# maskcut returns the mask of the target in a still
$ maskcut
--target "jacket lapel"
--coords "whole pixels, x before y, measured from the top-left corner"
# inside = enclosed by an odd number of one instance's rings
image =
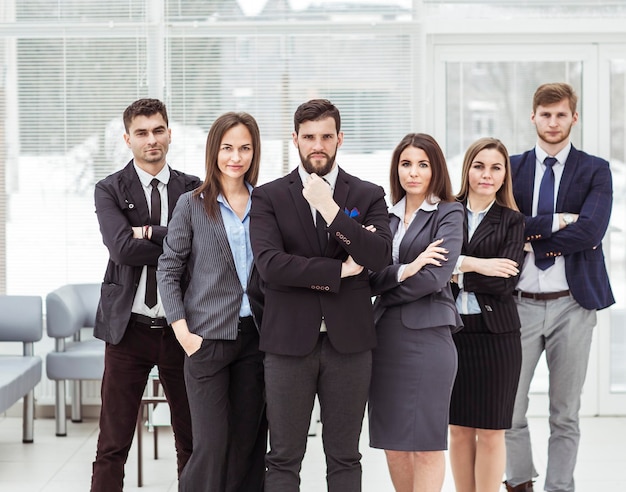
[[[498,204],[494,203],[481,222],[476,229],[472,238],[467,244],[467,254],[471,254],[475,250],[477,245],[480,245],[483,240],[494,232],[496,228],[495,226],[500,222],[502,213],[501,207]],[[464,240],[467,241],[467,232],[465,232],[465,237]],[[465,219],[467,222],[467,214]],[[468,229],[465,226],[465,231]]]
[[[558,188],[558,192],[556,204],[556,212],[559,212],[564,209],[564,202],[566,198],[567,191],[571,189],[571,184],[577,171],[580,154],[572,145],[565,164],[564,168]]]
[[[142,223],[147,224],[150,216],[144,190],[140,180],[135,170],[132,159],[127,166],[126,166],[122,175],[122,180],[126,189],[122,191],[123,193],[127,190],[128,196],[123,196],[129,209],[134,209],[139,216]]]
[[[425,211],[420,209],[409,226],[400,244],[399,253],[399,258],[401,263],[411,262],[415,258],[407,258],[406,256],[411,247],[412,244],[425,228],[429,227],[435,211]],[[428,244],[435,238],[428,238]]]
[[[314,224],[310,205],[302,195],[303,186],[297,168],[289,175],[290,182],[289,187],[293,202],[293,205],[299,220],[299,223],[303,225],[304,234],[308,242],[312,249],[311,256],[318,256],[320,252],[316,229]]]
[[[216,218],[212,219],[207,218],[210,225],[210,229],[214,232],[219,245],[219,249],[222,253],[226,262],[232,270],[236,273],[236,268],[234,260],[221,214],[219,210]]]
[[[170,178],[167,186],[168,192],[168,224],[171,219],[173,212],[177,202],[178,197],[185,192],[185,186],[184,179],[181,179],[180,175],[176,172],[170,168]]]
[[[519,182],[523,187],[519,196],[521,199],[518,206],[523,213],[529,216],[532,212],[532,207],[536,162],[536,154],[534,148],[528,152],[525,161],[521,167],[519,174]]]

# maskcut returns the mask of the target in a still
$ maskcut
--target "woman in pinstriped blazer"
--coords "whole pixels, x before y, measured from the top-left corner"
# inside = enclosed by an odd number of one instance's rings
[[[248,293],[253,264],[249,233],[250,194],[258,176],[260,159],[260,134],[256,121],[247,113],[230,113],[222,114],[213,124],[208,135],[206,147],[206,179],[197,190],[180,196],[170,223],[158,269],[159,287],[167,318],[187,355],[184,368],[192,422],[193,452],[180,477],[179,490],[183,492],[254,492],[263,490],[267,427],[265,413],[262,352],[258,350],[259,336]]]
[[[465,205],[464,237],[462,251],[456,265],[453,288],[457,306],[465,328],[453,336],[458,351],[458,369],[450,406],[450,459],[457,491],[496,492],[501,486],[505,464],[505,447],[504,430],[511,427],[513,408],[521,367],[520,322],[513,295],[523,257],[523,240],[524,218],[518,211],[513,197],[510,165],[507,150],[499,140],[492,138],[482,138],[472,144],[466,152],[462,172],[462,187],[457,199]]]

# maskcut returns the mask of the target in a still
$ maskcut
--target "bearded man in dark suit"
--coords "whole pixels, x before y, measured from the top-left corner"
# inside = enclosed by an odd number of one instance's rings
[[[316,393],[320,402],[323,429],[322,436],[326,456],[328,490],[338,492],[361,491],[361,469],[358,445],[370,380],[371,350],[376,341],[369,283],[367,270],[379,270],[389,264],[391,257],[391,237],[383,188],[345,173],[335,162],[336,153],[343,141],[339,111],[328,100],[316,99],[300,105],[294,115],[293,141],[300,154],[301,164],[289,175],[254,189],[252,198],[250,234],[257,267],[265,285],[265,305],[260,337],[260,349],[265,352],[265,377],[271,448],[267,457],[266,492],[291,492],[299,490],[299,474],[306,447],[307,434]]]

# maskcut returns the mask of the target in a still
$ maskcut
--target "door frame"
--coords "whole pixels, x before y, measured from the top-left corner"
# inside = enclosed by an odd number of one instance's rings
[[[446,86],[446,64],[452,62],[553,62],[582,62],[582,90],[579,107],[582,142],[577,144],[589,153],[608,157],[610,153],[609,108],[609,62],[626,51],[626,45],[591,42],[581,43],[573,36],[560,34],[547,51],[545,43],[529,42],[536,34],[529,33],[522,35],[469,36],[448,34],[430,37],[426,67],[433,75],[432,82],[425,99],[431,102],[426,113],[430,117],[425,126],[431,127],[438,141],[447,142],[446,115],[446,90],[435,90]],[[610,393],[610,358],[606,356],[610,351],[610,310],[598,311],[596,328],[594,332],[586,380],[581,399],[581,416],[608,415],[626,415],[626,394]],[[548,415],[549,403],[547,392],[543,389],[531,391],[528,415],[543,416]],[[531,101],[529,100],[529,117],[531,110]],[[528,142],[530,148],[535,142]]]

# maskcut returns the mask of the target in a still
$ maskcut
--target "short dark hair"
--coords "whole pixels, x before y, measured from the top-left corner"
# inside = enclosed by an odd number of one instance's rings
[[[576,113],[577,101],[578,98],[572,86],[566,83],[547,83],[538,87],[533,97],[533,112],[536,112],[538,106],[545,106],[561,102],[563,100],[567,99],[572,114]]]
[[[127,134],[134,118],[138,116],[151,116],[158,113],[162,116],[167,126],[169,125],[167,111],[164,103],[157,99],[146,98],[137,100],[128,106],[123,113],[123,118],[125,130]]]
[[[300,126],[303,122],[310,121],[318,121],[326,118],[331,117],[335,120],[336,130],[338,134],[341,127],[341,122],[339,110],[328,100],[324,99],[312,99],[300,105],[294,113],[294,129],[296,134],[298,134]]]
[[[430,163],[431,171],[431,178],[430,183],[426,192],[427,200],[432,195],[445,202],[449,202],[454,200],[452,193],[452,186],[445,158],[443,152],[438,144],[432,136],[421,133],[409,133],[399,143],[394,150],[392,154],[390,170],[390,186],[392,203],[395,205],[406,195],[406,191],[401,187],[398,168],[402,152],[408,147],[414,147],[423,150],[426,154]]]

